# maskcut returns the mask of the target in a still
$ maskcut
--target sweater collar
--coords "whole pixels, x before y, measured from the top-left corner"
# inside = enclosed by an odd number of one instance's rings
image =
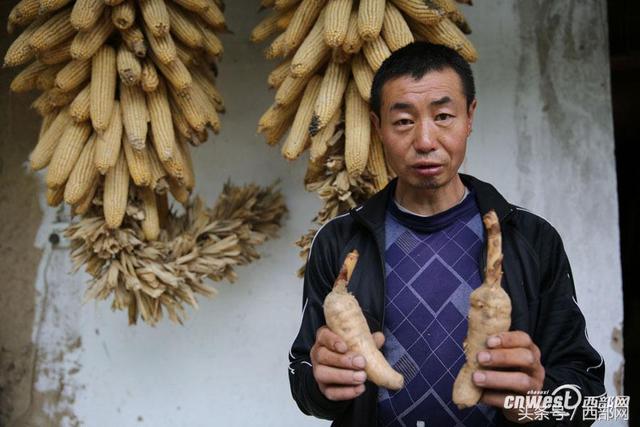
[[[501,223],[515,208],[498,192],[494,186],[486,182],[480,180],[470,175],[458,173],[464,185],[468,187],[475,195],[477,205],[482,216],[493,208],[495,210]],[[377,193],[358,207],[351,210],[351,215],[372,229],[376,230],[384,227],[386,210],[398,178],[394,178],[386,187]]]

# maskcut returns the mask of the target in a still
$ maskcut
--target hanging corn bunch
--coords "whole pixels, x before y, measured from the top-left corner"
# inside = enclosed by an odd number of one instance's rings
[[[267,78],[269,86],[275,90],[275,101],[259,120],[258,129],[270,146],[283,141],[281,152],[286,159],[295,160],[309,148],[309,161],[305,184],[307,190],[317,192],[325,205],[313,221],[321,224],[360,203],[385,186],[394,173],[387,167],[382,146],[371,130],[368,105],[374,74],[392,52],[416,40],[446,45],[458,51],[467,61],[473,62],[478,58],[475,49],[465,36],[470,30],[465,18],[452,0],[261,0],[261,7],[274,9],[253,29],[251,40],[257,43],[273,39],[265,51],[266,58],[281,60]],[[315,230],[311,230],[296,243],[302,248],[301,256],[305,258]]]
[[[65,201],[76,215],[86,213],[98,194],[108,228],[115,229],[123,224],[130,191],[142,196],[149,219],[158,217],[156,197],[166,197],[167,190],[181,203],[186,203],[195,183],[189,148],[207,140],[207,128],[216,133],[221,129],[218,113],[224,111],[223,101],[214,83],[217,71],[216,64],[224,49],[215,32],[226,31],[221,0],[74,0],[20,0],[9,14],[7,29],[10,33],[22,30],[4,56],[4,66],[26,66],[11,82],[13,92],[43,91],[31,106],[43,117],[39,139],[29,158],[33,170],[46,169],[47,201],[54,207]],[[144,229],[145,239],[154,240],[159,234],[158,221],[147,220]]]
[[[165,312],[172,321],[182,323],[185,304],[198,308],[195,294],[213,296],[217,291],[203,282],[206,277],[216,281],[226,279],[232,282],[236,279],[234,268],[260,258],[254,247],[276,234],[286,210],[282,195],[271,186],[264,188],[253,185],[238,187],[226,184],[216,204],[208,210],[198,198],[187,204],[185,214],[179,217],[173,214],[161,217],[168,219],[155,241],[145,241],[145,221],[158,221],[158,217],[148,217],[148,207],[156,204],[153,191],[147,187],[137,195],[128,198],[122,227],[114,230],[109,227],[98,205],[93,205],[81,220],[67,228],[65,235],[71,240],[72,256],[76,270],[83,265],[93,277],[85,294],[85,300],[112,298],[112,310],[127,310],[130,324],[136,323],[138,316],[151,325],[157,323]],[[160,203],[159,210],[164,211],[168,207]]]

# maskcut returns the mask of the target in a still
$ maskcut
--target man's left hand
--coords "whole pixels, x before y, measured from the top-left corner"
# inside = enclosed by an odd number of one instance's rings
[[[486,344],[489,349],[478,352],[477,359],[482,368],[473,373],[473,380],[476,385],[485,389],[480,402],[489,405],[501,408],[506,418],[511,421],[518,422],[518,408],[504,409],[505,396],[518,394],[525,395],[530,391],[538,391],[542,389],[545,376],[545,370],[541,363],[541,354],[537,345],[533,342],[528,334],[522,331],[510,331],[488,337]]]

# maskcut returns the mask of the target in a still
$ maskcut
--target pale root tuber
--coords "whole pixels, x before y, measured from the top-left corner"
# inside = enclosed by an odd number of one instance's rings
[[[355,250],[348,254],[331,291],[325,298],[323,306],[327,326],[344,340],[351,351],[361,354],[366,360],[365,370],[367,378],[379,386],[394,390],[402,388],[404,384],[404,377],[391,367],[382,353],[378,350],[367,322],[355,296],[347,291],[347,285],[358,259],[358,252]]]
[[[470,308],[468,318],[468,332],[463,344],[466,360],[455,381],[452,394],[453,402],[461,409],[476,405],[481,397],[483,392],[482,388],[476,386],[472,380],[472,375],[479,367],[477,360],[477,352],[486,349],[486,341],[489,336],[508,331],[511,323],[511,302],[508,295],[501,286],[503,256],[501,246],[501,236],[499,222],[495,211],[491,210],[482,217],[487,233],[487,264],[484,281],[481,286],[472,292],[470,296]]]

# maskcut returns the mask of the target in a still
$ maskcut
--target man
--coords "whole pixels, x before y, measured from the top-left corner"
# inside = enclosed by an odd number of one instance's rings
[[[477,103],[471,67],[453,49],[424,43],[414,43],[393,53],[377,71],[372,87],[371,120],[383,143],[387,160],[397,176],[389,185],[361,206],[327,223],[317,234],[310,250],[304,282],[302,324],[290,352],[289,378],[294,399],[305,414],[332,420],[336,426],[470,426],[511,425],[519,420],[521,413],[504,407],[505,397],[572,384],[578,386],[583,397],[603,394],[604,361],[587,340],[585,320],[576,302],[571,269],[558,232],[544,219],[507,202],[492,185],[457,171],[463,161]],[[481,284],[486,260],[486,235],[480,217],[493,208],[500,219],[504,255],[502,284],[512,300],[512,330],[487,339],[488,350],[477,354],[481,368],[472,375],[475,383],[484,390],[481,402],[474,407],[459,411],[451,401],[452,384],[465,359],[461,344],[466,334],[470,292]],[[348,288],[358,299],[379,347],[391,365],[405,376],[405,388],[396,392],[380,388],[366,379],[364,358],[347,350],[346,344],[326,327],[321,304],[333,284],[346,254],[355,248],[361,253]],[[571,423],[583,426],[582,413],[578,410]],[[548,425],[563,424],[549,417]]]

